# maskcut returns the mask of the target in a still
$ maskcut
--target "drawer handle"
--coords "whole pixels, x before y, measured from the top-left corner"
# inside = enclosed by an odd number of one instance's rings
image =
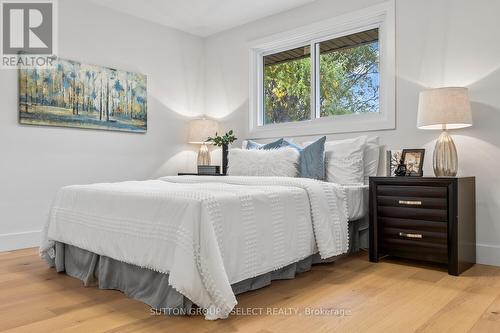
[[[399,204],[406,205],[422,205],[422,201],[411,201],[403,200],[399,200]]]
[[[399,236],[401,237],[412,238],[416,238],[420,239],[424,237],[423,236],[422,234],[413,234],[409,233],[399,232]]]

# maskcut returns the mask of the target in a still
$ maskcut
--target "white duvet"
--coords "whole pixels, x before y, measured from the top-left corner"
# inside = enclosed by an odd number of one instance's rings
[[[166,177],[155,180],[72,186],[62,188],[55,199],[44,234],[44,240],[40,249],[42,256],[51,255],[55,240],[124,262],[169,274],[169,284],[206,311],[206,319],[226,318],[237,303],[231,288],[231,284],[277,269],[319,252],[323,259],[346,253],[348,249],[348,214],[345,188],[335,184],[300,178],[272,177],[184,177]]]

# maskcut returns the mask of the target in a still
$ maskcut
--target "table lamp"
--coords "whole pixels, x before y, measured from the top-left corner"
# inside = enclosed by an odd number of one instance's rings
[[[200,144],[200,148],[198,153],[197,162],[198,165],[210,165],[210,154],[208,148],[208,144],[212,144],[206,141],[210,136],[214,136],[218,130],[218,123],[213,120],[202,118],[204,119],[196,119],[191,121],[189,125],[189,131],[188,142],[192,144]]]
[[[433,155],[433,168],[436,176],[456,176],[458,169],[458,159],[455,145],[451,137],[448,133],[448,129],[457,129],[472,126],[472,119],[471,108],[467,88],[459,87],[446,87],[421,91],[419,98],[417,126],[420,129],[443,129],[436,143]]]

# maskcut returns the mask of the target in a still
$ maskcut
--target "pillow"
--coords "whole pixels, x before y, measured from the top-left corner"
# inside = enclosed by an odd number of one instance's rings
[[[364,183],[364,156],[367,138],[366,136],[361,136],[356,138],[343,140],[330,141],[325,143],[325,166],[326,181],[342,184]]]
[[[368,177],[376,176],[377,174],[379,162],[380,152],[379,140],[378,137],[367,138],[366,145],[363,158],[364,166],[364,179],[366,183]]]
[[[299,161],[299,176],[303,178],[309,178],[321,180],[324,180],[325,176],[325,159],[324,155],[326,138],[325,136],[312,143],[304,147],[301,147],[290,142],[286,140],[283,141],[283,147],[292,147],[296,149],[300,154]]]
[[[251,140],[246,140],[246,145],[245,149],[256,149],[265,150],[276,149],[281,147],[283,143],[283,138],[281,138],[273,142],[265,144],[261,144],[253,141]]]
[[[285,148],[267,150],[261,149],[230,149],[228,159],[228,175],[239,176],[272,176],[297,177],[297,165],[299,158],[299,153],[295,148],[283,147]]]

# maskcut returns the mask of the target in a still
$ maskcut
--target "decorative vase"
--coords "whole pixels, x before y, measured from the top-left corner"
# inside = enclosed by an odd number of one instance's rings
[[[228,164],[228,151],[229,149],[227,144],[223,144],[222,147],[222,174],[226,176]]]
[[[441,134],[436,143],[433,155],[433,164],[434,172],[437,177],[446,176],[456,176],[458,168],[458,162],[457,151],[454,143],[451,137],[445,129]]]

